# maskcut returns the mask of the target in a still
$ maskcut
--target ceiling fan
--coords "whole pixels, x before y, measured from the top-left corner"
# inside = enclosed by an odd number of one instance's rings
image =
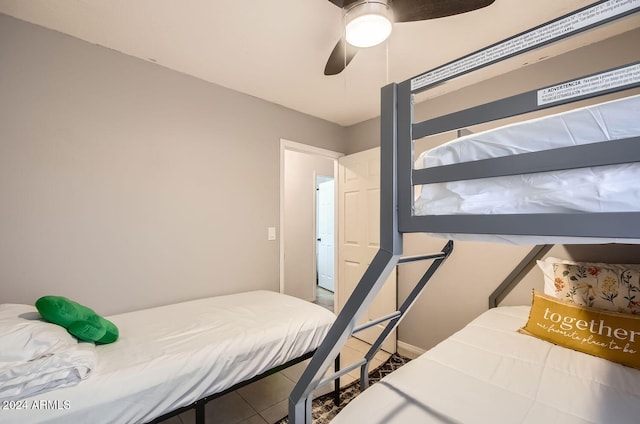
[[[496,0],[328,0],[333,4],[343,9],[346,23],[345,32],[334,48],[330,55],[324,70],[324,75],[335,75],[343,71],[354,57],[359,48],[372,46],[380,43],[386,39],[392,30],[392,22],[411,22],[439,18],[468,12],[485,7],[491,4]],[[358,30],[366,31],[369,25],[378,27],[377,35],[372,39],[359,38]]]

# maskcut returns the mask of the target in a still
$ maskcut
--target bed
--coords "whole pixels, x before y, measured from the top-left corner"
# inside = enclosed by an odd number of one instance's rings
[[[569,169],[466,180],[447,181],[417,186],[413,212],[418,216],[464,214],[487,214],[594,213],[635,211],[640,203],[640,186],[634,183],[640,180],[640,163],[632,162],[611,165]],[[434,168],[461,163],[576,146],[587,146],[593,143],[608,143],[640,136],[640,95],[634,95],[510,125],[462,137],[422,153],[416,161],[415,169],[427,172]],[[525,244],[550,243],[598,243],[598,238],[516,237],[485,235],[482,240]],[[463,239],[459,236],[439,234],[443,237]]]
[[[415,123],[414,96],[429,88],[494,63],[627,16],[640,12],[640,1],[603,1],[593,4],[400,83],[383,86],[381,93],[381,165],[380,248],[290,396],[289,419],[295,424],[311,424],[310,394],[349,335],[360,329],[355,325],[396,266],[423,259],[432,263],[398,310],[375,323],[386,321],[388,325],[363,359],[344,369],[361,368],[361,388],[366,390],[368,364],[386,336],[399,324],[433,274],[454,251],[454,239],[527,244],[536,246],[497,289],[507,289],[548,250],[549,243],[640,243],[640,198],[637,184],[640,166],[640,109],[637,96],[640,85],[640,62],[626,64]],[[544,358],[573,356],[571,349],[550,347],[548,343],[514,331],[527,321],[527,306],[503,312],[492,311],[400,373],[367,390],[338,416],[335,422],[391,422],[397,411],[402,422],[602,422],[594,408],[578,397],[564,395],[556,400],[570,404],[565,409],[541,408],[530,402],[531,391],[546,391],[546,386],[525,382],[521,392],[507,374],[535,367],[546,377],[545,367],[560,368],[559,362],[545,363]],[[574,110],[552,117],[462,137],[415,158],[414,141],[436,134],[463,130],[481,124],[570,104]],[[608,378],[624,382],[612,391],[623,389],[633,401],[623,402],[620,422],[637,422],[637,372],[633,369],[629,377],[607,361],[602,374],[587,376],[606,383]],[[403,257],[403,235],[407,233],[427,233],[448,239],[440,252]],[[505,332],[511,332],[508,350],[521,351],[523,345],[534,345],[537,358],[519,365],[497,355]],[[497,375],[477,375],[485,371],[472,366],[478,361],[457,350],[459,344],[467,344],[501,366],[491,368]],[[505,412],[492,411],[496,403],[486,404],[490,394],[497,396]],[[590,381],[574,374],[567,391]],[[411,378],[425,372],[423,367],[432,368],[436,378]],[[423,400],[421,391],[438,398],[433,404]],[[468,370],[470,374],[453,376],[455,368]],[[591,366],[591,357],[575,361]],[[497,377],[496,385],[479,383]],[[593,396],[611,397],[605,389]],[[581,109],[587,102],[603,104]],[[404,395],[393,387],[407,388]],[[459,407],[462,395],[468,403]],[[585,416],[575,410],[585,407]],[[547,396],[561,395],[557,389]]]
[[[408,364],[369,388],[341,411],[332,422],[337,424],[355,422],[380,423],[540,423],[544,422],[573,423],[637,423],[640,412],[640,337],[640,305],[630,293],[637,293],[640,286],[640,264],[617,264],[582,262],[548,257],[537,262],[544,277],[544,294],[535,293],[531,306],[499,306],[486,311],[463,328]],[[615,328],[633,328],[634,333],[624,335]],[[582,326],[572,318],[571,312],[585,320]],[[607,292],[612,289],[621,296],[607,296]],[[537,326],[542,322],[552,323],[556,326]],[[595,291],[587,287],[597,281]],[[610,319],[619,324],[610,327]]]
[[[640,415],[640,370],[565,348],[518,332],[526,323],[529,313],[529,306],[503,306],[487,311],[451,337],[370,387],[345,407],[331,422],[337,424],[361,422],[371,423],[518,423],[611,423],[628,424],[637,423]]]
[[[254,291],[190,301],[106,317],[119,327],[120,337],[115,343],[95,346],[76,342],[73,350],[56,347],[51,351],[66,356],[69,351],[79,359],[72,374],[82,375],[82,379],[67,387],[57,388],[49,387],[25,397],[10,391],[1,392],[0,421],[4,423],[142,423],[159,421],[194,406],[199,420],[204,420],[203,408],[206,401],[256,378],[308,358],[321,342],[335,318],[334,314],[315,304],[272,291]],[[23,326],[40,326],[38,331],[25,328],[34,337],[59,341],[64,336],[41,333],[57,331],[57,326],[37,320],[37,309],[28,305],[1,305],[0,325],[8,319],[24,321]],[[25,386],[37,384],[31,379]]]

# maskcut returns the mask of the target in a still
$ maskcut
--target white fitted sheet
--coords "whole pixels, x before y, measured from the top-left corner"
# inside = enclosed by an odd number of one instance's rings
[[[640,162],[620,165],[596,167],[424,185],[417,187],[414,215],[494,214],[551,213],[640,211]],[[421,154],[414,165],[418,169],[563,147],[615,140],[640,135],[640,96],[633,96],[506,126],[456,139]],[[580,243],[603,242],[597,239],[577,239],[533,237],[474,236],[462,238],[519,243]],[[460,238],[453,235],[447,238]]]
[[[145,422],[209,395],[219,392],[317,348],[335,319],[334,314],[319,306],[300,299],[269,291],[256,291],[197,300],[107,317],[119,327],[120,337],[116,343],[96,347],[99,365],[91,376],[74,387],[56,390],[24,400],[27,410],[0,410],[0,423],[136,423]],[[33,409],[34,401],[38,405],[49,402],[50,407],[45,409]]]
[[[332,420],[332,424],[454,423],[493,424],[527,423],[531,424],[638,423],[640,415],[640,371],[610,361],[567,349],[517,332],[527,322],[529,306],[511,306],[489,310],[451,337],[370,387],[350,403]]]

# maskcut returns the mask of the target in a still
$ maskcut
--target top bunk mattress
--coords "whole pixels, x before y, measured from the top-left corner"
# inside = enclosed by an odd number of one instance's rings
[[[414,215],[505,214],[601,212],[640,211],[640,162],[615,165],[441,183],[429,184],[416,187]],[[518,123],[483,132],[462,137],[422,153],[416,161],[414,169],[419,169],[591,143],[617,140],[640,135],[640,95],[629,97]],[[549,243],[548,237],[533,242]],[[577,239],[584,243],[598,241]]]
[[[0,410],[0,421],[4,423],[138,423],[146,422],[209,395],[221,392],[230,387],[316,349],[324,338],[335,318],[334,314],[319,306],[297,298],[269,291],[256,291],[202,299],[106,317],[118,326],[121,335],[118,341],[112,344],[96,346],[97,367],[87,379],[72,387],[58,389],[23,400],[24,404],[65,402],[68,407],[57,409],[27,410]]]
[[[375,424],[414,423],[473,423],[477,424],[516,423],[561,423],[565,424],[606,423],[628,424],[637,423],[640,415],[640,370],[635,369],[549,343],[517,332],[527,322],[529,306],[511,306],[492,309],[486,312],[460,331],[435,347],[374,384],[352,401],[332,420],[331,424],[350,424],[356,422]]]

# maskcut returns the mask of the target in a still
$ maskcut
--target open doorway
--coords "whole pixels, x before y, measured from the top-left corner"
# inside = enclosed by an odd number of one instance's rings
[[[335,201],[334,176],[328,176],[316,175],[316,182],[316,292],[316,303],[334,312],[335,277],[334,279],[335,267],[335,227],[334,223],[335,219]]]
[[[336,232],[332,228],[337,221],[335,206],[336,189],[327,190],[331,184],[323,184],[330,181],[337,182],[337,160],[342,154],[281,139],[280,254],[280,292],[318,303],[319,284],[321,279],[317,268],[321,268],[323,285],[329,285],[324,278],[328,275],[333,281],[333,289],[336,293],[339,283],[335,269],[336,259],[335,249],[329,248],[336,245]],[[319,202],[317,198],[320,187],[325,191],[330,192],[332,212],[320,212],[319,203],[330,203],[323,200]],[[320,231],[316,223],[320,219],[331,229],[331,236],[324,226]],[[333,223],[318,215],[329,213],[333,216]],[[319,231],[328,234],[320,237]],[[335,295],[330,297],[336,303]],[[322,243],[317,239],[325,239]],[[323,208],[328,210],[329,206]]]

